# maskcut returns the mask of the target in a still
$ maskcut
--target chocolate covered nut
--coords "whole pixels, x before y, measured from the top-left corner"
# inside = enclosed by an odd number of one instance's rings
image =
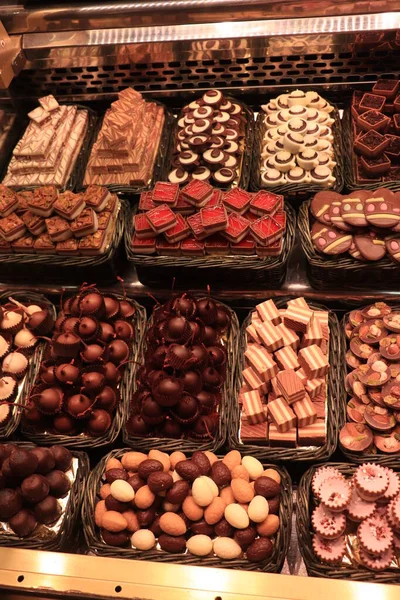
[[[123,531],[117,533],[111,532],[105,529],[101,529],[101,535],[103,539],[106,544],[115,547],[124,547],[128,545],[129,541],[129,536],[127,532]]]
[[[184,513],[187,517],[193,521],[197,521],[203,517],[204,511],[202,507],[197,504],[192,496],[187,496],[184,500],[182,504],[182,509]]]
[[[163,534],[158,537],[158,542],[162,550],[171,553],[179,553],[184,551],[186,547],[186,541],[183,535],[179,536],[175,536]]]
[[[234,530],[232,526],[227,522],[225,518],[222,518],[218,523],[214,525],[214,530],[216,535],[222,537],[233,537],[234,534]]]
[[[200,471],[201,475],[208,475],[211,469],[211,465],[209,460],[207,456],[204,452],[199,451],[195,451],[192,456],[192,460],[198,467]]]
[[[130,477],[129,476],[128,482],[131,486],[135,492],[137,492],[139,488],[144,486],[146,483],[136,472],[135,474]]]
[[[117,469],[113,468],[108,470],[105,475],[106,479],[106,482],[110,484],[114,482],[113,481],[121,479],[126,481],[128,479],[128,475],[126,471],[123,469]]]
[[[129,482],[124,480],[116,480],[111,483],[110,490],[112,496],[117,500],[121,502],[129,502],[133,500],[135,496],[135,492]]]
[[[205,535],[200,534],[193,536],[188,540],[186,544],[188,551],[192,554],[196,556],[206,556],[212,552],[213,547],[213,543],[210,537]]]
[[[149,477],[151,473],[158,472],[163,472],[163,464],[159,460],[151,459],[146,459],[139,464],[138,469],[138,473],[141,478],[145,480]]]
[[[166,496],[167,500],[173,504],[182,504],[185,499],[188,495],[190,488],[189,483],[183,480],[181,481],[176,481],[168,491]]]
[[[209,524],[203,519],[201,519],[191,524],[190,533],[197,535],[201,534],[211,536],[209,537],[213,536],[213,527]]]
[[[140,529],[132,534],[131,539],[132,546],[138,550],[145,551],[149,550],[154,547],[156,542],[155,538],[154,533],[149,530]]]
[[[173,480],[170,474],[165,472],[153,472],[148,476],[147,482],[148,486],[152,492],[156,494],[169,490],[174,484]]]
[[[245,529],[240,530],[236,531],[234,535],[234,539],[244,551],[253,543],[257,535],[256,527],[250,526]]]
[[[265,520],[257,525],[257,532],[260,536],[265,537],[271,537],[278,531],[280,524],[279,517],[275,514],[268,514]]]
[[[219,558],[224,559],[233,559],[237,558],[242,555],[242,550],[238,543],[234,540],[228,537],[220,537],[215,539],[213,545],[214,552]]]
[[[211,472],[211,477],[216,484],[221,488],[226,486],[230,484],[231,480],[231,473],[228,467],[222,461],[218,461],[212,465]]]
[[[269,514],[274,515],[278,515],[279,513],[280,499],[280,495],[275,497],[268,500],[269,512]]]
[[[149,527],[153,522],[155,518],[156,514],[156,508],[152,506],[150,508],[143,510],[139,510],[137,511],[137,515],[138,521],[141,527]]]
[[[163,532],[170,535],[177,536],[184,535],[186,532],[186,525],[184,520],[178,515],[172,512],[166,512],[160,516],[160,520],[159,524]]]
[[[193,482],[196,478],[200,476],[201,474],[200,470],[196,463],[191,460],[186,460],[178,462],[175,466],[175,469],[181,478],[190,482]]]
[[[105,505],[108,511],[114,511],[122,513],[128,510],[131,506],[129,502],[122,502],[116,499],[110,494],[110,495],[106,497],[105,501]]]
[[[252,562],[260,562],[264,560],[272,554],[273,548],[273,544],[269,538],[262,537],[256,540],[247,548],[246,555],[248,559]]]
[[[155,499],[155,495],[150,489],[148,485],[139,488],[135,495],[134,499],[135,501],[135,505],[140,509],[149,509],[153,504]]]
[[[254,487],[255,493],[262,496],[267,499],[272,498],[280,494],[280,485],[276,483],[277,482],[272,479],[268,477],[262,476],[255,480]]]

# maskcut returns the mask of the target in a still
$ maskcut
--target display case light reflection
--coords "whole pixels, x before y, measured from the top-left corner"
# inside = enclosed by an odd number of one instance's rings
[[[61,553],[37,552],[36,554],[36,558],[38,562],[37,571],[43,574],[48,573],[50,576],[67,574],[68,569],[67,560],[68,556]],[[45,581],[42,582],[44,587],[46,585]],[[52,584],[49,580],[48,585]]]

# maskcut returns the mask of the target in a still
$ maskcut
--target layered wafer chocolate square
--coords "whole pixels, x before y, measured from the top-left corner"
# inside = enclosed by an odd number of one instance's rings
[[[317,378],[321,378],[327,374],[329,367],[329,363],[326,356],[323,352],[320,347],[315,344],[310,346],[300,349],[298,356],[299,358],[299,362],[307,376],[312,379]]]
[[[296,415],[288,404],[285,400],[281,398],[276,398],[278,399],[268,402],[268,414],[271,420],[278,430],[279,432],[283,433],[288,431],[295,427],[296,423]]]
[[[290,404],[296,401],[304,398],[306,393],[305,388],[296,373],[293,369],[290,369],[279,372],[276,377],[277,381],[277,385],[282,394],[286,401]]]

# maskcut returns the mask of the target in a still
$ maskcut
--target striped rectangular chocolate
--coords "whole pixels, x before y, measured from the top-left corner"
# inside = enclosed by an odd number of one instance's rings
[[[298,441],[299,446],[321,446],[325,444],[326,440],[326,425],[325,420],[318,420],[314,423],[298,429],[297,433]]]
[[[315,344],[321,346],[324,338],[322,326],[319,320],[315,318],[315,312],[312,320],[308,326],[302,340],[302,347],[306,347]]]
[[[269,424],[269,440],[270,446],[275,447],[296,447],[297,435],[297,431],[295,427],[286,432],[282,432],[273,424]]]
[[[283,341],[283,345],[292,347],[294,351],[298,348],[300,341],[298,336],[295,331],[286,327],[285,323],[281,323],[275,326],[281,336]]]
[[[290,404],[296,400],[300,400],[304,398],[306,392],[304,386],[300,380],[296,373],[293,369],[289,369],[279,372],[277,375],[277,385],[286,401]]]
[[[299,428],[302,427],[313,424],[317,419],[317,414],[312,402],[307,394],[306,394],[305,398],[292,404],[291,406],[293,410],[297,417],[297,423]]]
[[[288,307],[291,306],[295,306],[300,307],[306,309],[310,308],[309,307],[306,301],[303,297],[297,297],[299,298],[292,299],[287,302]]]
[[[247,338],[247,339],[255,343],[261,344],[261,340],[257,332],[256,326],[258,326],[256,324],[252,323],[246,328]]]
[[[275,325],[280,323],[281,319],[277,308],[273,300],[268,300],[256,306],[257,313],[262,321],[270,321]]]
[[[297,370],[300,366],[297,356],[296,352],[289,346],[277,350],[274,354],[274,357],[276,361],[280,368],[284,370],[289,369]]]
[[[315,344],[301,349],[298,355],[299,362],[308,377],[312,379],[324,377],[328,371],[329,367],[329,363],[326,356],[323,353],[320,347]]]
[[[266,321],[261,324],[256,325],[256,330],[259,337],[261,338],[262,342],[269,352],[273,352],[283,346],[283,340],[276,327],[270,322]]]
[[[296,425],[296,416],[295,414],[285,400],[280,398],[268,403],[268,414],[271,418],[272,421],[280,432],[285,432],[289,430]]]
[[[246,423],[241,424],[240,434],[240,438],[243,443],[251,443],[257,445],[266,445],[268,441],[269,429],[269,424],[266,422],[254,425]]]
[[[241,372],[245,381],[252,390],[257,390],[261,395],[266,393],[266,383],[262,380],[260,378],[257,373],[252,367],[248,367]]]
[[[250,424],[254,424],[261,423],[265,421],[265,416],[263,407],[259,393],[255,390],[243,393],[243,409],[245,413]]]
[[[324,311],[320,310],[322,311],[314,311],[314,319],[316,319],[320,324],[322,328],[324,338],[327,342],[329,339],[329,315],[328,311]]]
[[[310,308],[305,308],[295,305],[289,305],[284,317],[284,324],[288,327],[298,332],[305,333],[308,326],[313,316],[313,312]]]

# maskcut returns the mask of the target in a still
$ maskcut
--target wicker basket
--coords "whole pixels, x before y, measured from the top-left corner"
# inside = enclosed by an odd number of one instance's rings
[[[396,469],[399,465],[399,453],[389,454],[380,453],[376,448],[374,453],[358,453],[350,451],[344,448],[339,442],[339,446],[341,451],[350,462],[360,464],[367,462],[374,462],[384,466],[390,467]],[[339,432],[346,423],[347,419],[347,403],[350,398],[346,392],[344,379],[348,369],[346,362],[345,355],[348,341],[345,332],[345,326],[348,320],[349,313],[346,313],[343,318],[340,325],[341,328],[342,344],[344,351],[342,354],[342,361],[341,376],[338,384],[342,387],[340,392],[343,399],[342,405],[343,409],[342,413],[339,416],[338,428]],[[400,304],[395,305],[391,304],[392,309],[400,310]]]
[[[244,283],[252,283],[259,282],[271,289],[279,289],[282,285],[286,276],[288,260],[293,248],[295,238],[296,218],[293,208],[286,202],[287,223],[280,256],[261,258],[256,255],[252,256],[241,255],[189,257],[179,256],[147,256],[134,253],[131,248],[131,242],[134,231],[134,221],[133,217],[136,212],[136,207],[128,217],[125,228],[125,248],[128,259],[135,264],[140,282],[150,285],[159,285],[171,281],[175,278],[178,286],[181,284],[187,286],[190,282],[199,284],[199,275],[203,282],[220,284],[226,282],[229,286],[234,279]]]
[[[96,504],[98,491],[107,460],[112,457],[119,458],[129,449],[114,450],[104,457],[90,474],[87,485],[82,510],[82,519],[86,541],[89,551],[97,555],[101,556],[169,563],[177,563],[187,565],[217,567],[250,571],[259,571],[271,573],[277,573],[281,571],[290,544],[292,511],[292,489],[290,477],[285,468],[264,464],[265,469],[271,466],[279,471],[281,478],[281,492],[279,516],[280,520],[280,528],[277,533],[273,553],[270,558],[260,563],[252,563],[244,559],[239,559],[223,561],[217,557],[208,557],[202,558],[194,556],[188,553],[172,554],[158,550],[140,551],[130,548],[118,548],[109,546],[102,542],[99,531],[94,522],[94,508]]]
[[[95,132],[98,118],[96,112],[87,106],[76,104],[77,108],[88,112],[88,124],[81,148],[77,156],[70,175],[66,184],[60,191],[70,190],[74,190],[80,187],[80,183],[84,174],[84,165],[86,164],[88,157],[88,150],[91,146],[93,136]],[[23,190],[33,190],[40,185],[34,185],[16,186],[12,188],[16,191]],[[3,180],[7,172],[9,160],[3,170],[1,178]],[[28,125],[27,121],[23,119],[23,125]],[[10,159],[11,161],[12,156],[11,154]]]
[[[242,370],[245,364],[244,354],[247,344],[246,327],[250,324],[252,311],[242,325],[241,333],[239,341],[237,370],[235,380],[235,392],[229,400],[227,405],[224,409],[227,415],[228,427],[228,444],[230,449],[238,449],[242,454],[254,456],[262,461],[270,461],[276,463],[282,463],[286,461],[305,463],[316,462],[329,459],[337,447],[338,425],[338,419],[345,409],[345,403],[338,386],[340,379],[342,363],[342,339],[340,333],[339,325],[336,315],[324,306],[308,302],[311,309],[320,309],[329,311],[329,326],[330,330],[329,353],[330,370],[328,375],[327,398],[327,437],[326,442],[322,447],[286,448],[280,448],[241,443],[239,439],[240,413],[238,398],[242,383]],[[290,298],[286,297],[274,301],[278,308],[283,307]]]
[[[359,190],[375,190],[379,188],[387,188],[394,192],[400,190],[400,180],[384,181],[372,181],[369,183],[358,183],[356,169],[356,156],[353,149],[354,145],[354,139],[352,127],[352,118],[350,107],[344,111],[342,124],[343,134],[343,143],[345,148],[349,148],[352,150],[345,153],[344,173],[346,189],[350,191]]]
[[[273,191],[277,190],[281,194],[296,207],[304,200],[318,192],[324,190],[329,189],[334,191],[341,192],[344,186],[344,169],[342,139],[341,121],[338,110],[335,108],[331,115],[335,121],[333,127],[333,133],[334,137],[333,146],[335,153],[335,160],[337,163],[333,171],[336,180],[332,187],[327,188],[322,185],[307,183],[287,183],[274,187],[269,188],[262,185],[260,168],[262,147],[262,141],[266,128],[263,122],[265,114],[261,109],[258,115],[255,128],[255,136],[253,148],[253,156],[251,180],[251,191],[258,191],[261,189],[265,189]]]
[[[199,441],[192,439],[157,438],[151,437],[144,438],[131,435],[124,426],[123,433],[123,439],[125,444],[137,450],[147,451],[151,449],[157,449],[169,452],[180,450],[184,452],[193,452],[197,450],[209,450],[216,451],[224,445],[226,439],[229,416],[227,410],[229,403],[229,399],[233,393],[235,367],[237,359],[237,343],[239,332],[239,323],[235,312],[228,306],[218,301],[218,304],[222,306],[228,310],[231,316],[231,324],[226,342],[227,355],[226,370],[227,377],[222,390],[222,398],[219,408],[219,419],[218,430],[214,438],[204,441]],[[138,363],[143,364],[146,348],[145,335],[140,354],[138,357]],[[131,383],[131,395],[136,389],[136,380]],[[151,326],[152,320],[150,319],[147,325],[148,329]]]
[[[164,125],[161,134],[158,151],[154,163],[153,172],[150,180],[145,186],[132,186],[124,184],[111,184],[105,185],[110,191],[124,197],[140,193],[150,188],[155,182],[166,178],[167,157],[169,154],[169,148],[172,135],[171,135],[175,122],[173,115],[164,105],[156,101],[151,101],[154,103],[164,107],[165,117]],[[93,146],[101,129],[104,117],[104,114],[98,121],[86,153],[84,162],[82,162],[82,172],[79,181],[78,189],[82,189],[88,186],[83,184],[87,166]]]
[[[225,186],[221,184],[213,183],[214,187],[220,188],[227,190],[237,186],[245,190],[249,188],[251,173],[251,168],[253,156],[254,124],[255,124],[253,111],[244,103],[230,96],[224,96],[226,100],[232,101],[242,107],[247,119],[245,136],[244,139],[244,150],[242,156],[242,162],[240,170],[240,175],[238,183],[234,183],[233,185]],[[179,114],[174,127],[171,133],[171,141],[168,156],[166,163],[167,170],[165,174],[165,180],[168,180],[168,175],[171,169],[174,147],[174,143],[178,127],[178,121],[183,115]]]
[[[75,546],[73,537],[80,515],[83,498],[90,469],[89,459],[86,453],[80,452],[72,451],[72,456],[78,459],[78,467],[75,479],[71,488],[67,504],[65,509],[62,523],[55,536],[48,540],[33,536],[25,538],[20,538],[12,533],[0,532],[0,546],[37,550],[56,551],[71,551]],[[24,442],[13,442],[27,449],[32,448],[32,444]]]
[[[322,563],[315,555],[313,551],[312,544],[311,514],[314,507],[311,486],[313,476],[318,467],[313,466],[304,474],[300,482],[297,493],[296,512],[297,533],[300,551],[304,560],[307,570],[309,576],[339,579],[345,578],[352,581],[365,581],[379,583],[398,583],[400,580],[400,569],[390,569],[380,572],[374,572],[361,565],[358,567],[348,564],[344,564],[336,566]],[[353,475],[356,467],[343,463],[327,463],[323,466],[335,467],[344,475],[349,477]]]
[[[14,291],[6,290],[0,296],[0,304],[7,302],[10,296],[23,304],[35,304],[43,308],[48,308],[52,314],[53,318],[56,319],[56,310],[53,304],[43,295],[26,290]],[[40,341],[37,347],[29,360],[28,370],[23,380],[21,389],[17,397],[18,404],[25,404],[34,382],[35,367],[37,363],[37,357],[42,351],[45,343]],[[13,410],[11,418],[2,429],[0,427],[0,440],[4,440],[10,438],[17,428],[20,422],[22,412],[17,406]]]
[[[334,256],[325,255],[316,251],[311,239],[311,221],[309,209],[311,201],[306,201],[301,205],[298,216],[298,226],[302,248],[307,258],[307,272],[310,283],[314,288],[319,290],[343,288],[348,289],[397,289],[400,271],[399,264],[391,262],[387,257],[375,262],[362,262],[352,258],[349,254]]]
[[[103,284],[110,282],[114,282],[119,271],[119,254],[126,216],[129,210],[127,201],[121,200],[121,206],[115,223],[113,236],[107,250],[104,254],[89,256],[66,256],[54,254],[0,254],[0,273],[3,278],[13,282],[17,280],[25,281],[34,275],[37,280],[63,285],[72,284],[85,280],[101,280]]]
[[[126,421],[130,398],[132,393],[131,386],[135,378],[138,356],[141,347],[146,321],[146,312],[144,308],[135,301],[130,299],[136,308],[133,323],[136,334],[132,344],[131,362],[127,364],[119,387],[120,397],[120,401],[117,407],[111,427],[104,435],[97,437],[92,437],[83,434],[79,435],[63,435],[46,432],[42,433],[33,431],[27,428],[22,423],[21,432],[23,436],[36,444],[41,446],[60,445],[70,448],[79,449],[95,449],[110,445],[114,443],[124,422]],[[43,346],[41,352],[37,359],[33,376],[34,382],[38,374],[45,349]],[[123,300],[122,296],[116,295],[119,300]]]

